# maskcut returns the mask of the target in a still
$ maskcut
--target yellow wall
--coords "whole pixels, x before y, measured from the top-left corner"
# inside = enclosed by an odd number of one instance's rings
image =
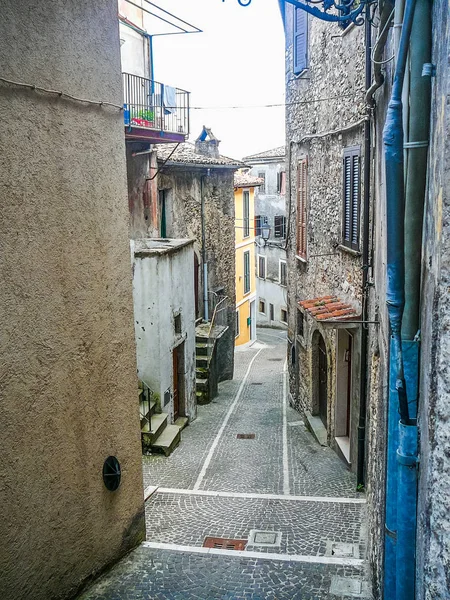
[[[235,213],[236,225],[235,229],[236,257],[236,310],[239,310],[239,336],[237,336],[235,342],[236,346],[241,345],[250,341],[250,325],[247,324],[247,320],[250,315],[250,299],[256,301],[255,253],[254,210],[254,188],[245,188],[250,192],[249,203],[250,225],[250,233],[249,237],[243,238],[243,189],[238,187],[235,191]],[[250,291],[244,295],[244,252],[250,251]],[[239,305],[244,298],[248,300]]]

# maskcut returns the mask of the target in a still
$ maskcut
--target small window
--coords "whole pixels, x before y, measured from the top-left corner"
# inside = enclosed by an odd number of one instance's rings
[[[261,185],[259,187],[259,193],[264,194],[265,194],[266,190],[265,177],[265,172],[259,172],[258,174],[258,178],[262,179],[263,181]]]
[[[251,252],[248,251],[244,252],[244,294],[245,294],[249,293],[250,289],[250,253]]]
[[[286,287],[287,285],[287,266],[286,261],[280,260],[280,271],[279,275],[280,285]]]
[[[270,320],[273,321],[274,319],[274,305],[272,304],[269,305],[270,311]]]
[[[285,309],[281,309],[281,314],[280,318],[281,322],[286,323],[287,323],[287,310]]]
[[[262,279],[266,279],[266,257],[261,255],[258,255],[258,277]]]
[[[243,237],[249,237],[250,233],[250,199],[249,190],[245,190],[243,193]]]
[[[174,323],[175,333],[177,334],[181,334],[182,332],[181,315],[179,314],[174,316]]]
[[[260,299],[259,302],[259,312],[263,314],[266,314],[266,305],[264,300]]]
[[[308,15],[303,9],[295,8],[294,21],[294,31],[293,42],[294,46],[293,50],[294,56],[294,73],[299,74],[307,68],[308,62]]]
[[[239,313],[239,309],[236,310],[236,315],[235,332],[235,336],[236,338],[239,337],[240,333],[240,322]]]
[[[359,250],[360,211],[360,149],[358,147],[344,149],[343,168],[343,237],[342,242],[345,246],[355,250]]]
[[[302,337],[304,337],[304,317],[303,313],[299,310],[297,312],[297,334]]]
[[[277,174],[277,193],[283,195],[285,194],[286,174],[285,171],[279,171]]]
[[[286,236],[286,217],[284,216],[275,216],[274,219],[274,228],[275,238],[285,238]]]
[[[261,236],[262,232],[261,230],[262,228],[262,220],[261,222],[262,217],[260,215],[256,215],[258,216],[255,216],[255,226],[254,224],[255,232],[255,236]]]

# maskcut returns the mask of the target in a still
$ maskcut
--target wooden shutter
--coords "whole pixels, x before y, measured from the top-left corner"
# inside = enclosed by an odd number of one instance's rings
[[[355,147],[344,150],[343,167],[343,219],[342,240],[344,245],[355,250],[359,250],[360,212],[360,149]]]
[[[293,50],[294,56],[294,73],[299,74],[307,67],[308,58],[307,53],[308,14],[303,10],[295,7],[294,24],[294,46]]]
[[[307,175],[307,159],[305,158],[298,163],[297,170],[297,255],[306,260],[307,244]]]

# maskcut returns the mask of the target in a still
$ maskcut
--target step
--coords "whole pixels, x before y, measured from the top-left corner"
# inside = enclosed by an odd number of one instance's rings
[[[196,336],[195,340],[197,345],[197,343],[202,344],[207,344],[209,339],[209,337],[207,336],[202,336],[196,335]]]
[[[162,432],[152,444],[152,450],[162,451],[166,455],[164,456],[169,456],[171,453],[177,446],[180,442],[181,438],[181,432],[180,428],[176,425],[167,425]]]
[[[196,389],[200,391],[208,391],[209,387],[208,383],[208,379],[200,378],[196,378]]]
[[[152,442],[163,430],[167,426],[168,414],[166,413],[158,413],[151,416],[151,430],[148,426],[143,432],[149,434]]]
[[[196,395],[197,405],[201,405],[200,406],[208,404],[211,402],[208,391],[196,391]]]
[[[307,428],[312,434],[315,438],[318,443],[322,446],[327,446],[327,431],[321,420],[319,416],[312,415],[308,410],[305,413],[306,420],[305,424]]]
[[[209,369],[204,367],[200,367],[196,366],[196,379],[204,379],[208,380],[209,373]]]
[[[206,368],[208,367],[209,361],[207,357],[205,356],[203,356],[199,355],[201,356],[196,356],[196,365],[197,367]]]
[[[203,344],[197,343],[196,346],[196,355],[199,356],[205,356],[205,358],[208,354],[208,346],[207,344]]]
[[[178,427],[179,427],[180,431],[184,429],[188,424],[188,417],[178,417],[175,422],[174,424]]]

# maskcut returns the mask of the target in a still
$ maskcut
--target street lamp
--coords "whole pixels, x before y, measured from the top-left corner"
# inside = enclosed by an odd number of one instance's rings
[[[267,225],[263,225],[261,229],[261,236],[264,242],[264,244],[265,246],[270,237],[270,227]]]

